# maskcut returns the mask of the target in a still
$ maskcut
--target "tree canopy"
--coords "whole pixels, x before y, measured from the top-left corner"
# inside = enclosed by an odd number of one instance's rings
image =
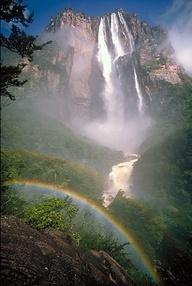
[[[0,34],[0,43],[2,48],[5,48],[14,53],[18,54],[21,58],[25,58],[29,61],[32,61],[33,57],[33,52],[37,50],[41,50],[48,42],[41,45],[36,45],[37,36],[27,35],[22,29],[22,27],[27,27],[33,20],[34,13],[28,13],[27,6],[23,4],[23,0],[2,0],[1,3],[0,16],[0,20],[8,27],[9,31],[9,35]],[[26,62],[17,64],[16,66],[12,65],[9,66],[3,65],[2,61],[0,62],[1,70],[1,96],[10,98],[11,100],[15,100],[15,96],[9,91],[9,87],[19,87],[23,86],[26,82],[26,80],[20,80],[19,77],[22,71],[26,64]]]

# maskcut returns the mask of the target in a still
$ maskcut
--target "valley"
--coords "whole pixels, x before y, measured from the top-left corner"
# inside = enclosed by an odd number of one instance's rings
[[[33,277],[33,285],[65,285],[148,286],[187,286],[192,280],[190,268],[192,262],[191,247],[192,214],[191,210],[192,162],[192,78],[178,61],[167,31],[160,26],[154,26],[143,21],[136,14],[120,9],[98,16],[90,16],[67,7],[53,17],[36,40],[39,45],[49,41],[41,50],[34,51],[32,61],[24,57],[20,59],[8,49],[3,50],[3,59],[6,64],[24,64],[20,80],[27,79],[25,84],[16,88],[10,87],[10,92],[14,92],[16,100],[7,103],[7,97],[2,97],[1,124],[1,185],[2,197],[1,214],[3,222],[3,246],[4,254],[10,248],[10,252],[4,260],[3,285],[13,285],[10,279],[18,285],[30,285],[29,277]],[[25,251],[28,262],[23,269]],[[35,253],[34,260],[30,251],[30,246]],[[33,270],[30,270],[29,262],[31,258]],[[18,241],[21,232],[22,244]],[[17,249],[17,245],[21,250],[21,257]],[[13,273],[12,279],[7,273]],[[35,270],[38,266],[41,272]]]

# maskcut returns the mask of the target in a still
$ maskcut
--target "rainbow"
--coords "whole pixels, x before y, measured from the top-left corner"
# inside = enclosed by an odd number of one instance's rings
[[[56,184],[44,182],[39,180],[27,179],[14,179],[16,180],[7,181],[6,180],[5,185],[9,186],[14,185],[19,185],[34,186],[47,189],[58,192],[61,192],[68,196],[72,198],[88,205],[97,212],[101,215],[108,221],[116,227],[119,232],[123,235],[132,246],[139,255],[139,256],[143,262],[146,268],[149,272],[155,282],[159,284],[160,280],[159,274],[157,272],[152,262],[146,254],[143,249],[140,245],[137,240],[133,238],[133,237],[124,225],[122,224],[111,214],[103,207],[99,205],[92,200],[77,192],[68,188],[66,188]]]

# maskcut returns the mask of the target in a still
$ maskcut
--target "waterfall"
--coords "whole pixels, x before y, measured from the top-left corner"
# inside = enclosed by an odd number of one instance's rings
[[[115,59],[117,59],[121,56],[124,56],[125,54],[124,49],[123,51],[122,45],[120,41],[119,34],[119,25],[117,17],[118,16],[114,13],[112,13],[111,16],[111,31],[112,41],[114,46],[115,52]]]
[[[127,24],[123,14],[121,12],[113,13],[109,16],[107,15],[101,18],[99,26],[98,37],[98,52],[97,56],[101,69],[104,80],[104,87],[102,95],[106,114],[106,119],[102,121],[95,121],[88,125],[85,133],[97,142],[115,149],[130,152],[134,152],[143,139],[143,129],[145,129],[148,123],[143,112],[143,99],[136,68],[134,61],[134,53],[135,47],[134,38]],[[135,162],[140,158],[137,154],[132,154],[127,162],[120,163],[112,167],[112,171],[109,175],[107,188],[103,191],[103,206],[108,207],[115,198],[120,190],[125,197],[132,197],[132,193],[130,181]],[[128,69],[131,74],[126,74],[122,78],[120,73],[123,69],[126,62],[128,63]],[[122,87],[126,75],[131,88],[126,91]],[[125,114],[131,111],[132,106],[136,112],[131,119]],[[130,109],[126,101],[129,96],[135,97],[136,100],[130,100]],[[122,42],[126,40],[127,45]]]
[[[132,55],[135,48],[134,40],[132,35],[129,29],[122,13],[118,11],[117,13],[112,13],[110,17],[110,30],[114,51],[114,55],[110,54],[108,47],[107,32],[105,22],[106,16],[101,19],[99,27],[98,40],[98,58],[103,68],[103,74],[105,81],[104,99],[105,103],[106,110],[108,111],[107,118],[114,118],[118,120],[116,115],[115,117],[115,113],[117,113],[117,106],[116,105],[120,99],[115,98],[114,91],[114,85],[112,81],[112,75],[115,63],[118,58],[127,54]],[[137,95],[137,102],[138,112],[142,115],[143,109],[143,99],[141,90],[135,65],[133,62],[134,80],[135,84],[135,88]],[[124,34],[129,42],[129,48],[127,49],[123,48],[121,37],[120,39],[121,30],[124,30]],[[123,28],[121,28],[120,23],[121,23]]]
[[[124,60],[126,61],[128,57],[132,58],[135,47],[134,39],[129,29],[122,13],[118,12],[110,15],[103,16],[100,20],[98,34],[98,50],[97,57],[104,80],[104,87],[101,94],[105,113],[105,119],[98,119],[90,122],[84,127],[85,135],[95,140],[99,143],[118,150],[123,150],[131,152],[134,152],[142,133],[143,119],[138,115],[143,114],[143,99],[140,86],[139,85],[139,80],[134,62],[130,59],[128,68],[129,68],[131,74],[127,74],[127,78],[131,85],[127,87],[127,91],[125,90],[123,85],[126,80],[125,78],[126,74],[121,74],[121,68],[123,68]],[[129,110],[133,113],[132,106],[136,109],[136,113],[132,119],[129,115]],[[127,47],[123,42],[126,38]],[[130,110],[128,103],[130,99]],[[132,99],[135,95],[136,100]]]
[[[112,61],[111,56],[108,50],[106,38],[106,30],[105,19],[103,18],[101,18],[98,35],[98,59],[101,65],[102,65],[103,75],[106,81],[109,81],[112,70]]]
[[[121,14],[118,10],[118,16],[119,14],[120,21],[123,26],[125,30],[125,33],[124,34],[129,41],[129,46],[130,44],[129,52],[131,56],[134,50],[134,40],[132,35],[129,30],[126,22],[122,14],[122,12]]]
[[[102,69],[103,76],[105,80],[105,84],[103,94],[104,99],[105,111],[106,111],[108,120],[113,117],[115,105],[113,91],[113,86],[111,77],[112,71],[112,58],[107,45],[107,33],[106,29],[105,18],[101,18],[98,35],[98,53],[97,57]]]
[[[124,197],[129,198],[127,197],[132,197],[130,182],[130,178],[132,173],[135,162],[140,158],[136,154],[132,154],[128,156],[132,157],[130,161],[121,163],[116,165],[112,167],[112,171],[109,175],[108,182],[108,187],[105,191],[104,189],[103,198],[103,205],[104,207],[108,207],[113,201],[117,195],[119,191],[121,191]]]
[[[98,60],[102,68],[102,72],[105,82],[104,90],[103,91],[103,96],[105,109],[107,116],[107,125],[114,124],[114,122],[119,122],[119,124],[123,124],[122,120],[123,114],[121,101],[120,88],[117,93],[118,86],[115,86],[115,82],[116,78],[114,66],[114,57],[110,52],[108,47],[108,43],[107,30],[105,21],[109,18],[103,17],[100,22],[98,36]],[[117,59],[123,52],[119,39],[118,32],[119,34],[119,29],[116,14],[111,14],[111,35]],[[117,97],[118,94],[118,99]]]
[[[138,78],[135,67],[134,68],[134,73],[135,85],[137,93],[138,99],[138,109],[141,115],[143,112],[143,99],[139,83]]]
[[[139,113],[143,114],[143,100],[142,93],[140,87],[136,70],[135,66],[133,63],[134,74],[135,86],[137,93],[138,101],[137,99],[138,105],[138,109]],[[119,14],[120,21],[122,24],[125,30],[127,37],[129,40],[129,45],[130,47],[129,52],[131,56],[134,50],[134,40],[132,34],[130,32],[126,22],[122,14],[118,10],[118,16]]]

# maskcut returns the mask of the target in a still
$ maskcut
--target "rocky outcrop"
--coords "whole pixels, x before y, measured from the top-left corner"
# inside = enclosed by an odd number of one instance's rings
[[[70,8],[66,8],[63,12],[59,12],[55,17],[52,17],[46,29],[49,32],[55,32],[59,29],[61,29],[67,26],[76,27],[81,29],[84,34],[89,34],[93,36],[94,38],[95,36],[96,38],[99,21],[99,17],[91,17],[87,16],[83,13],[76,13]]]
[[[147,73],[152,81],[155,80],[163,80],[169,82],[173,84],[181,82],[181,78],[180,75],[182,71],[181,67],[177,64],[174,51],[168,39],[167,32],[159,26],[155,27],[151,27],[146,23],[145,22],[138,24],[140,27],[139,31],[140,31],[137,35],[137,47],[136,52],[138,61],[141,68],[145,68]]]
[[[116,286],[114,285],[129,286],[134,285],[128,278],[122,267],[111,257],[103,251],[92,251],[86,254],[82,254],[70,238],[64,238],[62,233],[55,231],[49,231],[42,233],[38,232],[14,217],[3,217],[1,221],[1,279],[2,285],[45,285],[86,286],[86,285],[93,286]]]
[[[101,17],[89,17],[82,13],[76,13],[71,9],[66,9],[52,18],[44,33],[40,38],[44,39],[45,35],[54,42],[34,57],[35,65],[30,65],[26,72],[33,77],[32,91],[54,97],[55,96],[60,98],[59,108],[61,113],[66,113],[68,118],[73,119],[74,117],[81,118],[89,118],[94,119],[96,113],[102,112],[103,106],[101,95],[104,83],[100,67],[97,59],[98,45],[97,47],[99,25]],[[130,14],[120,9],[115,12],[117,16],[119,25],[121,29],[119,36],[125,49],[130,49],[130,42],[126,34],[125,28],[120,19],[119,12],[123,16],[125,23],[133,38],[134,44],[134,51],[131,59],[135,64],[141,88],[145,102],[145,106],[149,106],[154,94],[161,88],[163,82],[174,84],[181,82],[182,69],[176,62],[174,51],[169,42],[167,33],[160,26],[152,27],[145,22],[140,21],[136,14]],[[130,57],[125,55],[123,59],[119,59],[119,64],[118,69],[122,71],[122,89],[125,94],[129,86],[129,94],[135,93],[134,78]],[[112,41],[109,28],[111,19],[109,14],[105,16],[107,20],[107,37],[111,43],[111,52],[113,53]],[[126,95],[126,99],[125,105],[134,107],[137,100]],[[130,111],[135,109],[130,107]]]

